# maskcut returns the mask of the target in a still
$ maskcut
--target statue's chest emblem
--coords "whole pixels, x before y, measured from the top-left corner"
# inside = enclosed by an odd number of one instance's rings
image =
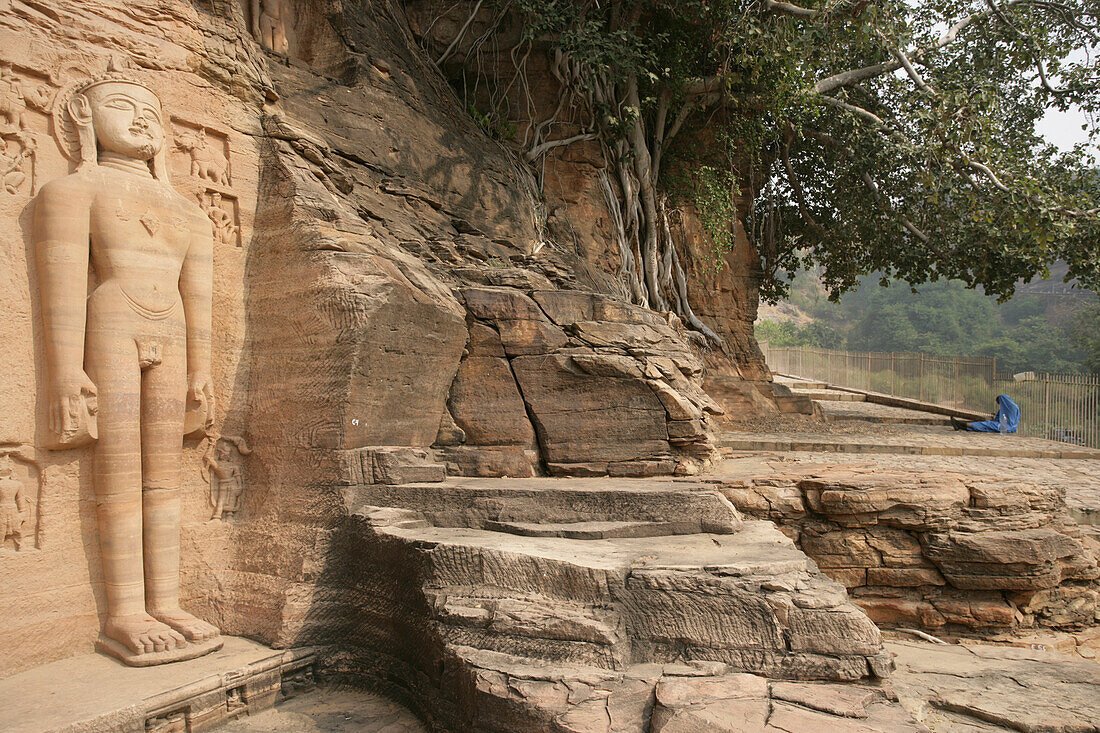
[[[151,211],[147,211],[138,218],[140,222],[151,236],[155,236],[160,228],[161,224],[159,217]],[[133,218],[123,207],[120,201],[116,209],[116,216],[120,221],[127,222],[131,221]]]
[[[151,212],[147,212],[139,219],[151,236],[155,236],[160,226],[160,222],[157,216]]]

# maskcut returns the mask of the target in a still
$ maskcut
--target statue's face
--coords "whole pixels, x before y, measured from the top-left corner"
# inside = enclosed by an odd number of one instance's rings
[[[84,93],[87,98],[99,149],[142,160],[151,160],[161,149],[164,142],[164,131],[159,100],[151,91],[139,85],[123,82],[110,82],[94,86]]]

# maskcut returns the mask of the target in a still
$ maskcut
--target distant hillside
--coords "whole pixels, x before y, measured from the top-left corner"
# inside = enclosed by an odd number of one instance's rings
[[[793,285],[788,301],[761,310],[756,325],[757,338],[778,345],[807,345],[863,351],[911,351],[940,354],[970,354],[996,357],[1003,371],[1081,372],[1095,369],[1096,355],[1090,356],[1087,333],[1100,330],[1095,294],[1058,281],[1063,272],[1052,272],[1052,279],[1022,285],[1015,296],[1004,304],[957,281],[929,283],[914,292],[904,283],[881,287],[876,276],[866,277],[860,287],[843,297],[841,303],[830,303],[815,275],[803,273]]]

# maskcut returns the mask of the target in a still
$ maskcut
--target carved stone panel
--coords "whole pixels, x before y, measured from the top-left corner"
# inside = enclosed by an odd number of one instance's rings
[[[18,447],[0,448],[0,551],[23,551],[39,549],[39,505],[41,473],[38,467],[21,453]]]
[[[15,197],[24,201],[35,193],[38,186],[36,164],[39,142],[45,131],[47,113],[54,89],[47,74],[30,68],[0,61],[0,197]]]
[[[227,134],[202,125],[172,116],[174,137],[173,144],[173,162],[172,173],[176,176],[176,180],[199,179],[203,184],[225,193],[231,192],[232,178],[230,151]]]
[[[210,126],[172,116],[173,141],[170,164],[176,187],[192,193],[210,219],[214,239],[217,244],[238,247],[242,246],[240,203],[233,187],[232,157],[228,134]]]

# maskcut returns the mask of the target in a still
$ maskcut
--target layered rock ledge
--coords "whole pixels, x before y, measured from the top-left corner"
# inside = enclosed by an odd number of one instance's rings
[[[1064,487],[1052,482],[950,471],[907,470],[902,460],[890,468],[877,464],[775,466],[754,476],[716,477],[726,497],[749,516],[773,519],[830,576],[848,588],[854,602],[879,624],[993,633],[1030,627],[1079,628],[1098,623],[1098,569],[1091,542],[1067,511]]]

